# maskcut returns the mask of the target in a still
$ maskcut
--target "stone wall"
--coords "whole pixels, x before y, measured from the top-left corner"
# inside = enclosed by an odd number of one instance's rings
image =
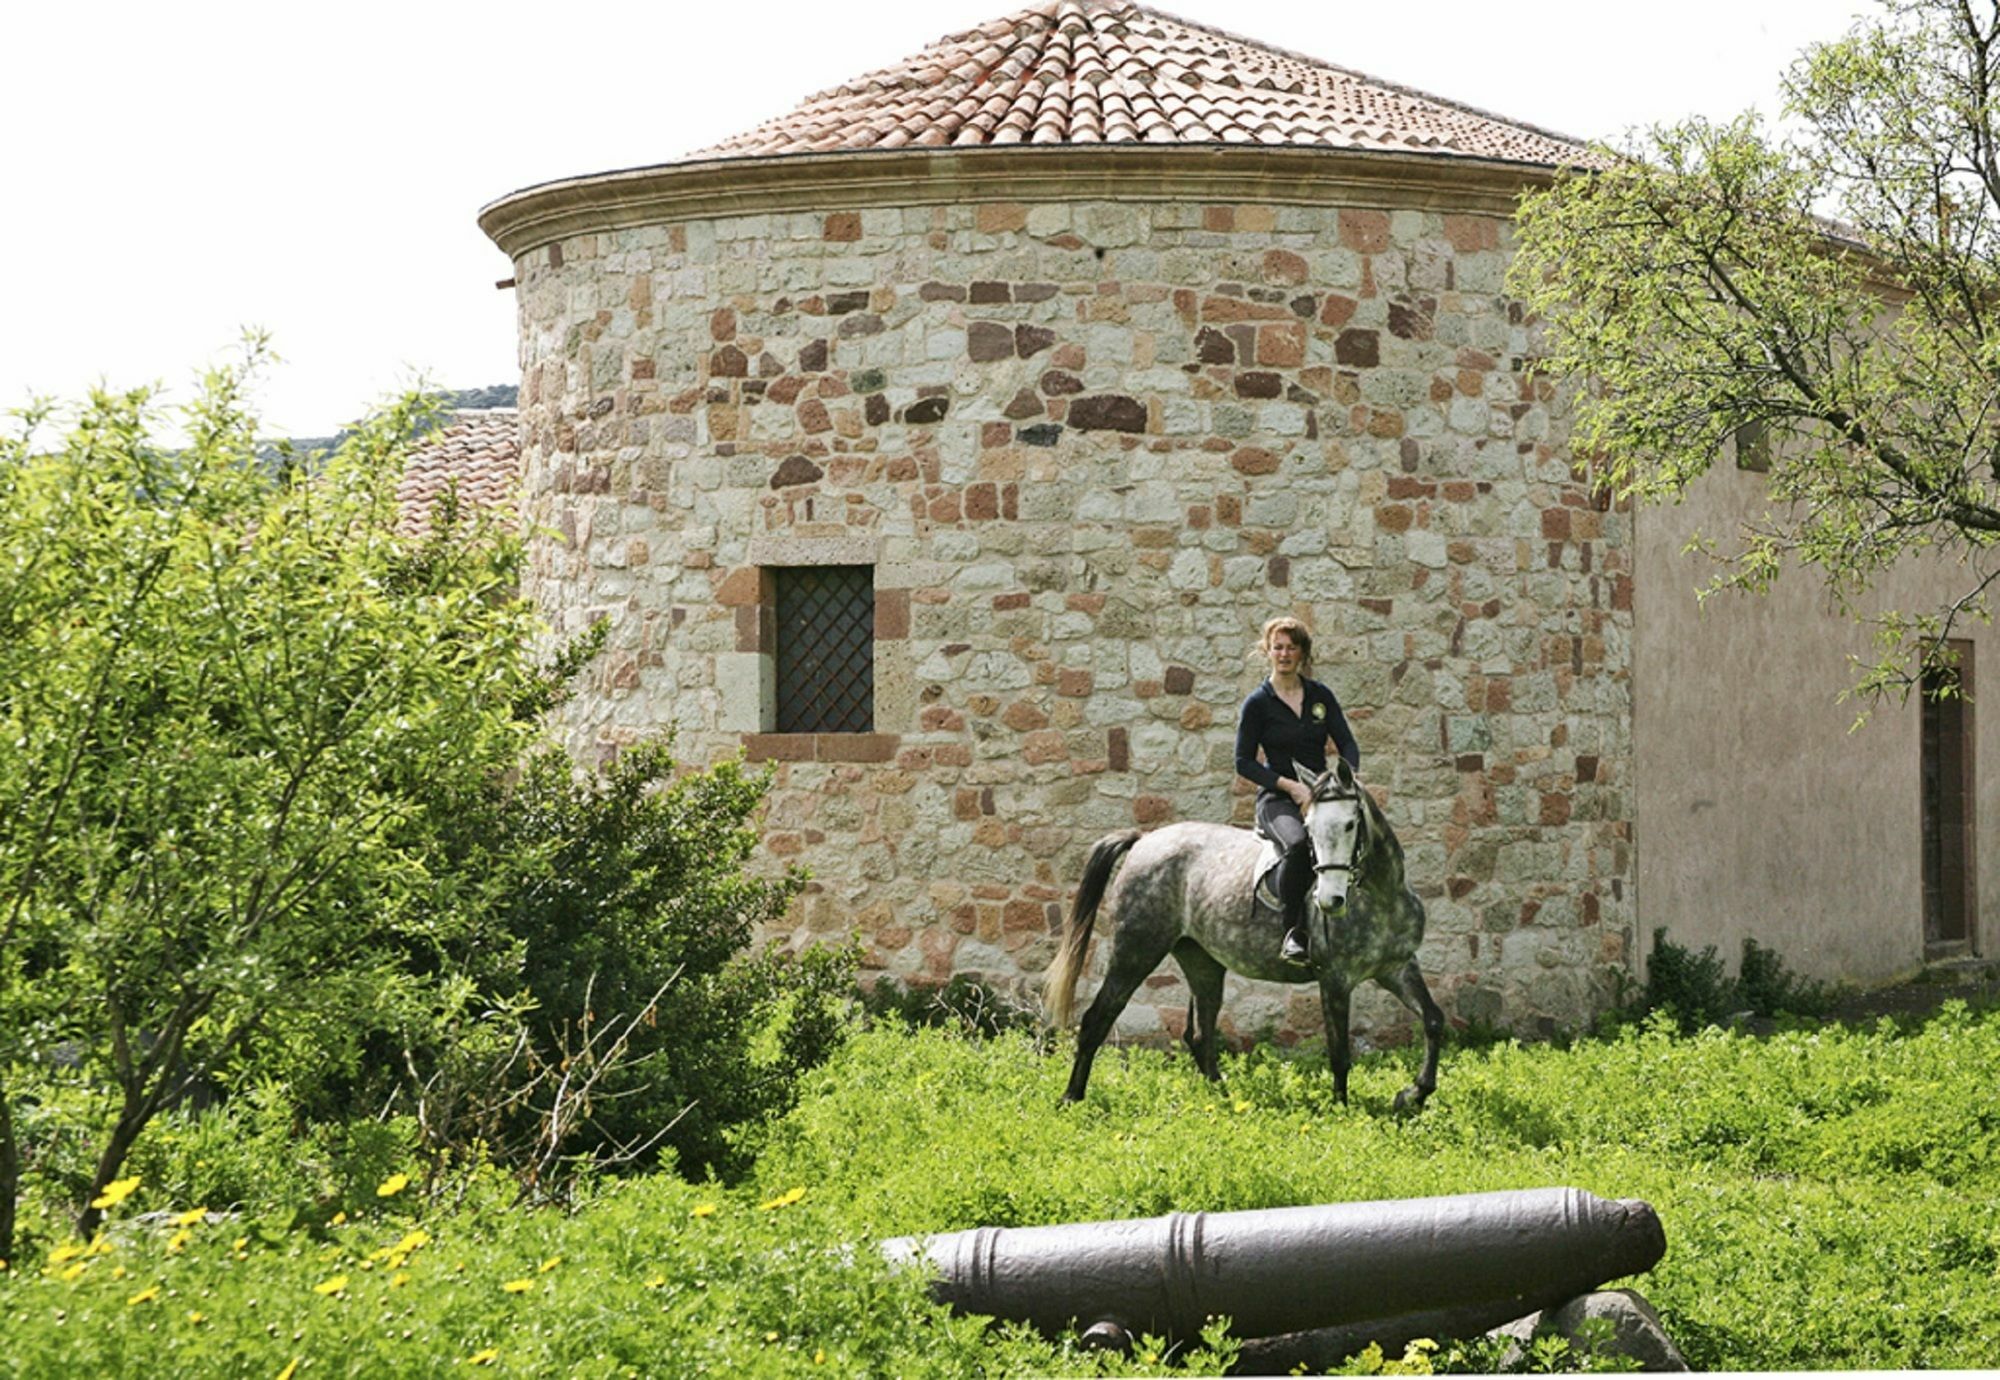
[[[863,931],[871,965],[899,977],[936,982],[959,970],[1023,984],[1047,964],[1069,887],[1091,842],[1110,830],[1192,817],[1248,822],[1250,797],[1231,769],[1235,707],[1260,678],[1255,629],[1274,612],[1298,612],[1318,632],[1318,669],[1346,705],[1363,751],[1363,775],[1396,822],[1431,923],[1421,960],[1448,1014],[1523,1027],[1578,1020],[1603,1003],[1631,942],[1630,518],[1598,508],[1572,473],[1550,387],[1525,375],[1532,330],[1502,290],[1509,229],[1504,219],[1421,210],[1081,200],[740,215],[576,236],[520,256],[528,515],[551,534],[535,547],[529,586],[561,630],[613,620],[600,678],[571,710],[570,745],[585,760],[676,724],[684,757],[705,762],[743,751],[776,771],[763,831],[772,859],[810,864],[815,880],[792,918],[795,943]],[[877,593],[875,733],[769,735],[768,566],[872,563]],[[1318,1028],[1315,992],[1231,981],[1224,1033],[1290,1039]],[[1168,965],[1127,1014],[1126,1033],[1178,1031],[1185,997]],[[1401,1012],[1385,998],[1356,1003],[1357,1026],[1381,1036]]]

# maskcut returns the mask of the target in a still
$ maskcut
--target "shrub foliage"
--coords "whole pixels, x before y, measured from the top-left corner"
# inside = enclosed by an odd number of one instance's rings
[[[187,444],[167,446],[148,393],[94,394],[44,449],[45,408],[0,441],[0,956],[0,1258],[11,1258],[24,1187],[43,1218],[66,1207],[88,1237],[157,1116],[255,1092],[259,1127],[281,1108],[303,1129],[407,1115],[426,1149],[494,1158],[544,1194],[580,1162],[649,1162],[665,1146],[693,1169],[740,1170],[734,1128],[784,1108],[797,1078],[839,1038],[851,960],[746,955],[752,928],[779,915],[800,882],[746,872],[762,784],[733,765],[682,771],[664,745],[637,747],[602,774],[579,777],[558,753],[529,751],[543,715],[594,648],[588,639],[543,664],[534,615],[517,594],[518,539],[446,501],[421,539],[405,530],[395,489],[428,408],[415,396],[346,434],[329,455],[262,457],[244,398],[262,352],[214,374],[184,416]]]

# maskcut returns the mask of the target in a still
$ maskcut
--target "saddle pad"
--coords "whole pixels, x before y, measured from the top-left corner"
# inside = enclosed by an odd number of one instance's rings
[[[1283,863],[1284,852],[1276,841],[1260,833],[1258,837],[1263,846],[1255,873],[1256,879],[1253,889],[1253,902],[1275,914],[1282,914],[1283,906],[1279,892],[1278,875]]]

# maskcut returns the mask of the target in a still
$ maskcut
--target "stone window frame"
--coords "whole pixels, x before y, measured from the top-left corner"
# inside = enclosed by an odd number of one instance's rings
[[[883,563],[879,540],[869,537],[811,537],[777,536],[751,540],[743,563],[723,581],[719,598],[734,609],[735,650],[717,657],[717,680],[722,702],[719,728],[738,734],[750,761],[893,762],[901,743],[902,707],[909,701],[912,675],[906,650],[909,634],[910,589]],[[874,732],[776,732],[776,570],[820,566],[870,567],[874,575]]]

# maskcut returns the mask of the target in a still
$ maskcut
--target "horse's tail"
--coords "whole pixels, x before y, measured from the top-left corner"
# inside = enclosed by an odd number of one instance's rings
[[[1051,1025],[1057,1029],[1066,1028],[1071,1019],[1075,988],[1089,944],[1096,914],[1116,866],[1143,833],[1138,828],[1107,835],[1097,841],[1089,854],[1058,955],[1044,982],[1044,999]]]

